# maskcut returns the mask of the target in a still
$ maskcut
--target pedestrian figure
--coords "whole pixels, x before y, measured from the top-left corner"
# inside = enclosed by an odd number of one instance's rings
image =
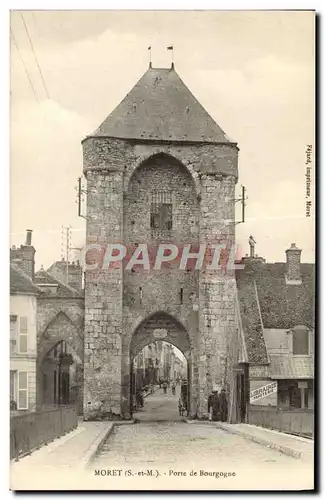
[[[226,422],[227,421],[228,411],[228,403],[226,390],[223,388],[221,391],[219,400],[220,402],[220,418],[222,422]]]
[[[172,394],[175,395],[176,389],[175,383],[173,381],[172,386]]]
[[[143,391],[139,389],[136,393],[136,402],[137,408],[143,408],[144,404],[143,395]]]
[[[208,400],[208,407],[209,419],[213,421],[216,421],[220,419],[220,402],[217,388],[215,387],[214,386],[212,393],[209,395]]]
[[[167,389],[168,385],[166,381],[164,381],[163,386],[164,394],[167,394]]]
[[[182,398],[182,396],[179,397],[178,405],[179,411],[179,415],[182,417],[184,414],[184,408],[185,410]]]

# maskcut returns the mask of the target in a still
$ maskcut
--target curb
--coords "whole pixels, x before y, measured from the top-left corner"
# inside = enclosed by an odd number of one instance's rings
[[[273,442],[270,440],[264,439],[242,431],[238,431],[238,430],[225,427],[221,424],[216,425],[221,429],[225,431],[245,438],[263,446],[276,450],[286,455],[297,459],[301,459],[302,452],[298,451],[293,448],[289,447]]]
[[[252,434],[241,431],[231,427],[225,426],[218,422],[213,422],[214,426],[232,434],[240,436],[252,441],[263,446],[276,450],[288,456],[298,459],[302,458],[302,452],[290,447],[284,446],[266,439],[252,435]],[[193,421],[188,421],[187,419],[186,423],[193,423]]]
[[[87,468],[92,462],[102,447],[104,443],[114,430],[115,426],[135,424],[135,419],[126,421],[122,421],[108,422],[108,429],[107,427],[102,430],[97,437],[93,442],[85,454],[82,460],[81,468]]]
[[[90,446],[89,448],[84,455],[82,460],[81,467],[81,468],[86,469],[94,459],[97,454],[97,453],[103,445],[106,440],[110,435],[115,427],[115,423],[111,423],[101,431],[97,437]]]

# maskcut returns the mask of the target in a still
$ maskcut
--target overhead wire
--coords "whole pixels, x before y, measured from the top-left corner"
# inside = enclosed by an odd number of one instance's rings
[[[24,16],[22,12],[20,12],[21,17],[29,40],[30,44],[34,57],[38,70],[40,74],[41,78],[47,97],[50,99],[50,95],[47,87],[43,73],[40,66],[32,40],[31,36],[28,29]]]
[[[12,30],[10,27],[10,32],[15,46],[20,59],[24,69],[30,85],[34,95],[34,96],[38,103],[39,101],[35,89],[32,82],[26,66],[18,45]]]

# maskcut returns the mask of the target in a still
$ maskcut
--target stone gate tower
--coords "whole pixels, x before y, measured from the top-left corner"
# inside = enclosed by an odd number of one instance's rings
[[[213,384],[222,385],[226,377],[228,344],[235,330],[235,282],[233,269],[209,270],[206,265],[194,267],[200,259],[187,260],[181,270],[180,260],[157,270],[151,258],[160,243],[175,244],[180,258],[186,251],[197,252],[199,243],[208,246],[220,242],[229,250],[235,242],[235,185],[237,181],[238,148],[207,113],[182,81],[173,66],[169,69],[155,69],[151,66],[123,100],[95,132],[83,140],[84,172],[87,179],[87,243],[92,250],[94,270],[86,271],[85,283],[84,418],[130,417],[130,370],[133,358],[144,346],[156,340],[169,341],[183,352],[188,361],[190,408],[191,417],[207,414],[207,398]],[[143,259],[146,244],[149,248],[150,266],[138,265],[129,270],[123,261],[108,266],[103,255],[110,255],[111,244],[122,244]]]

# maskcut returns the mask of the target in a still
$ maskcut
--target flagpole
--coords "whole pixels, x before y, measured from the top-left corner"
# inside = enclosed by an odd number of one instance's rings
[[[151,69],[152,64],[151,55],[151,46],[148,47],[149,57],[149,66]]]
[[[174,46],[172,45],[170,46],[169,47],[168,45],[167,50],[172,52],[171,61],[172,69],[174,66]]]

